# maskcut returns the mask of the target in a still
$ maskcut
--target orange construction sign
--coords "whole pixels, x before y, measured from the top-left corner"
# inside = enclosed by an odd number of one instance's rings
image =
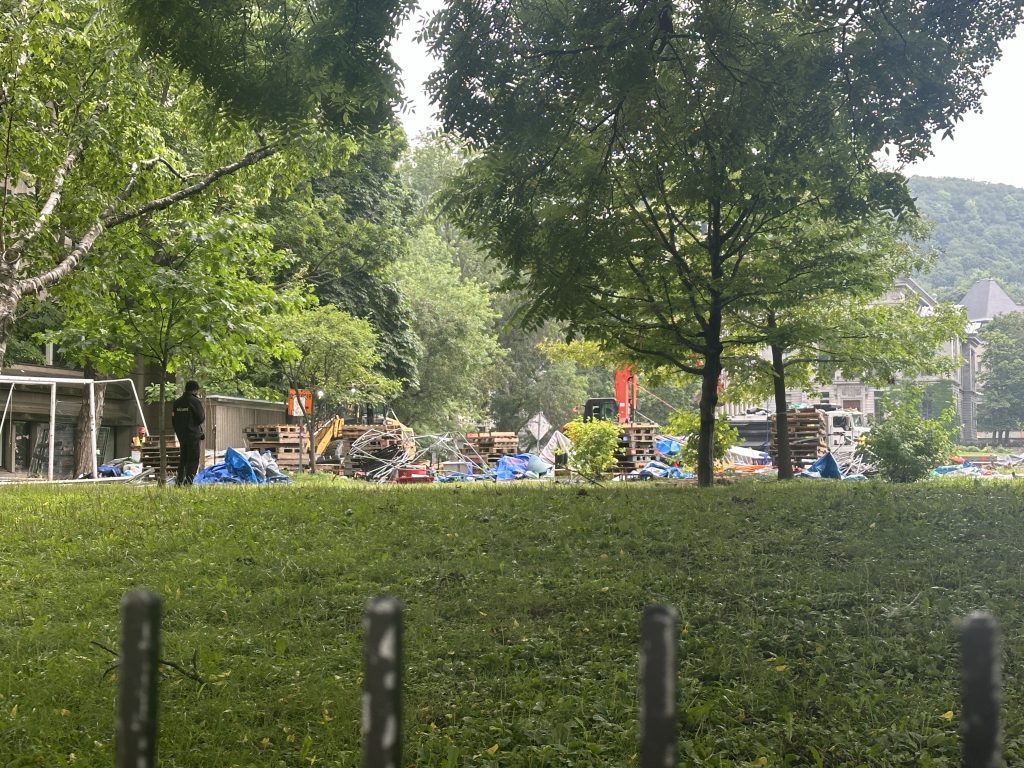
[[[313,394],[312,390],[304,389],[290,389],[288,397],[287,414],[289,416],[300,417],[304,415],[308,416],[312,415],[313,403]]]

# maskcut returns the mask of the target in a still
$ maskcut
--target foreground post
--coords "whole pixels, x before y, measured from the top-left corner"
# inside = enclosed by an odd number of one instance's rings
[[[678,633],[678,617],[674,608],[661,606],[647,606],[644,611],[641,628],[640,678],[641,685],[640,700],[640,768],[675,768],[677,764],[677,668],[676,653]]]
[[[997,626],[995,620],[988,614],[976,612],[969,615],[961,626],[962,700],[962,714],[961,723],[963,768],[995,768],[1001,765],[999,738],[1000,668]]]
[[[121,652],[119,668],[119,693],[115,768],[154,768],[156,764],[160,624],[160,597],[154,593],[140,590],[126,593],[121,602]]]
[[[400,731],[401,719],[401,606],[398,600],[391,598],[377,598],[369,602],[364,617],[364,682],[362,720],[364,768],[398,768],[400,763],[401,739]]]

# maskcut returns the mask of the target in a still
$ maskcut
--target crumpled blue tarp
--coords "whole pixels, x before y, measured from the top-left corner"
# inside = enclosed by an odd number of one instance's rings
[[[498,481],[519,479],[526,476],[531,455],[529,454],[512,455],[502,456],[493,470],[487,473]]]
[[[933,476],[958,475],[969,475],[967,476],[981,475],[981,469],[969,461],[965,460],[962,465],[947,465],[934,468],[930,474]]]
[[[225,483],[244,484],[255,484],[279,482],[289,482],[289,478],[278,471],[276,463],[270,455],[262,455],[256,452],[251,452],[247,455],[229,447],[225,453],[224,462],[205,468],[196,475],[194,481],[196,485]]]
[[[826,452],[805,470],[798,475],[801,477],[808,477],[816,479],[843,479],[842,472],[835,458],[830,452]]]
[[[659,435],[655,437],[655,451],[659,454],[667,456],[675,456],[680,453],[683,443],[679,440],[672,437]]]
[[[628,474],[630,478],[643,479],[683,479],[695,477],[693,473],[685,472],[676,467],[656,461],[649,461],[642,467]]]
[[[120,477],[124,474],[122,470],[119,466],[107,464],[103,464],[97,467],[98,476],[110,478],[115,477]]]

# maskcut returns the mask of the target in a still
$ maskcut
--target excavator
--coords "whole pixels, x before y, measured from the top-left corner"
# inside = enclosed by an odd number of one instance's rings
[[[594,420],[614,421],[621,425],[632,423],[636,412],[638,392],[638,384],[636,374],[630,365],[616,369],[614,376],[614,397],[607,397],[591,398],[586,401],[584,408],[583,421],[587,422]]]

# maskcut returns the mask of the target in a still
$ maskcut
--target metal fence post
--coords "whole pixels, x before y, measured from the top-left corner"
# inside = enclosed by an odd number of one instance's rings
[[[641,684],[640,701],[640,768],[675,768],[677,761],[677,663],[678,616],[674,608],[662,606],[647,606],[644,611],[641,628],[640,680]]]
[[[962,678],[961,700],[962,706],[961,728],[963,768],[995,768],[1002,765],[999,742],[1000,666],[997,624],[993,617],[985,613],[974,612],[963,621],[960,634],[961,648]]]
[[[159,656],[161,602],[159,596],[151,592],[139,590],[126,593],[121,602],[121,628],[118,714],[115,768],[154,768],[156,764]]]
[[[364,616],[364,682],[362,706],[363,768],[398,768],[400,763],[401,739],[401,603],[393,598],[375,598],[368,604]]]

